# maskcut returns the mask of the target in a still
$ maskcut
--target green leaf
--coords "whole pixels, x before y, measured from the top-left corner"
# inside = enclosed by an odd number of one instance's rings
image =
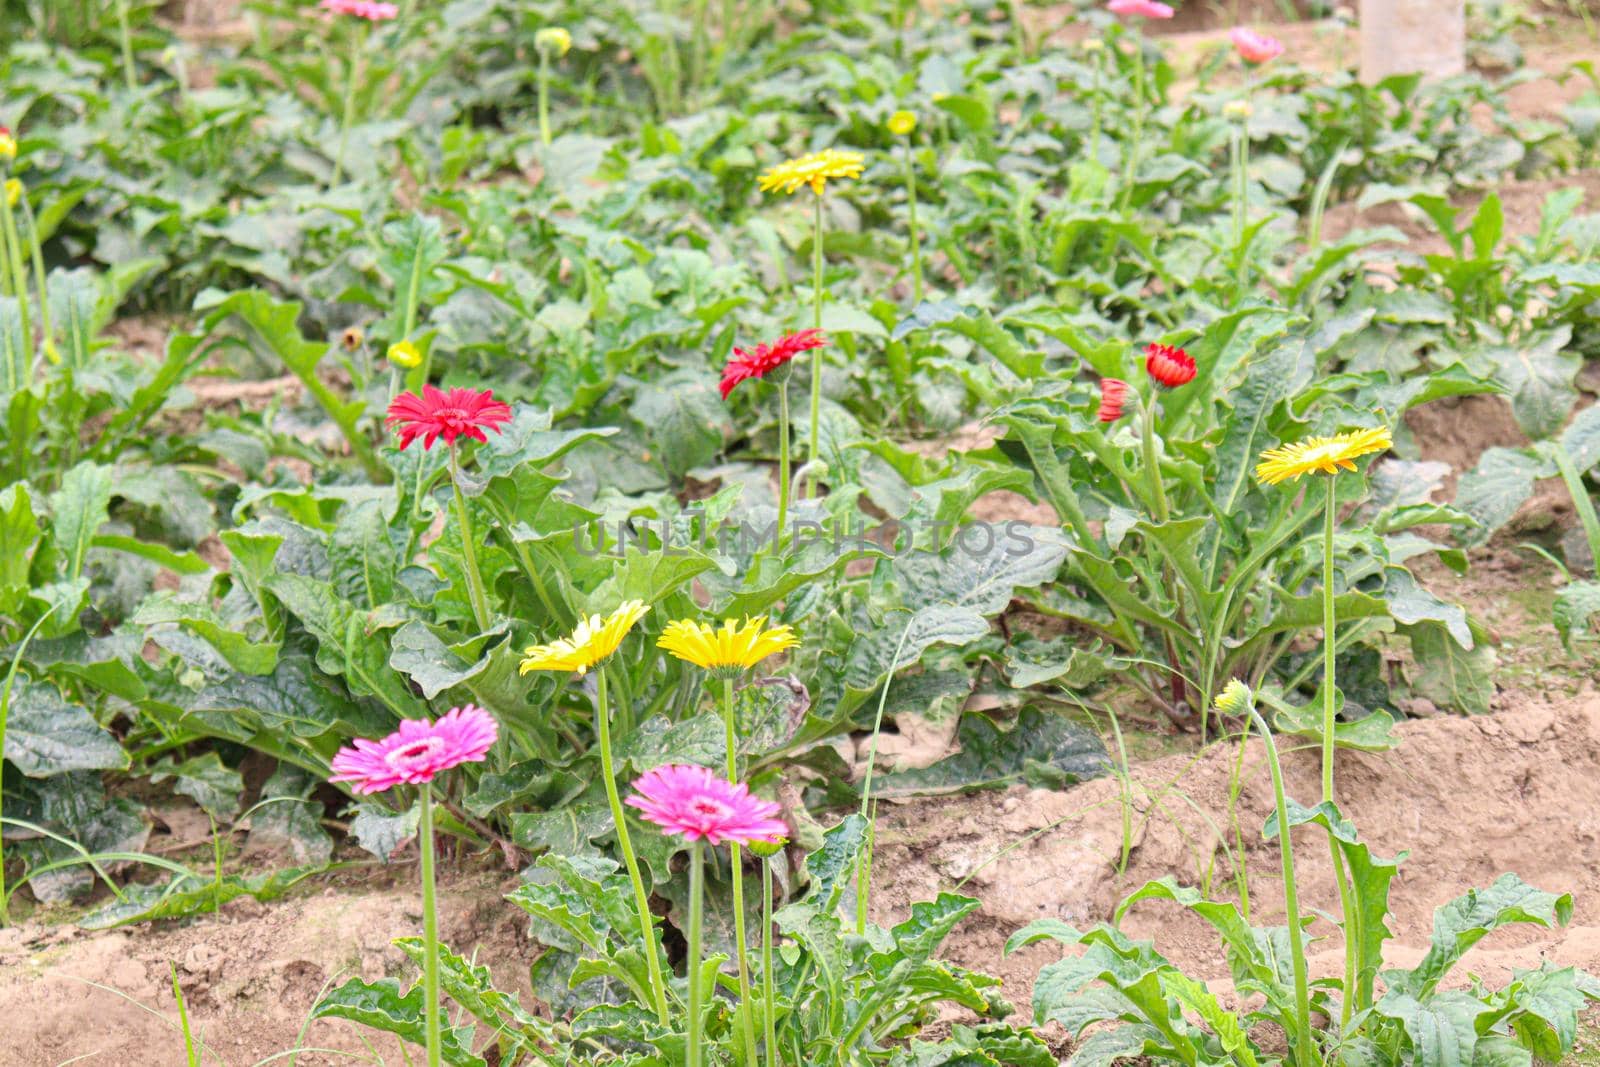
[[[897,324],[891,335],[892,340],[901,340],[917,331],[944,328],[966,337],[984,348],[1019,379],[1026,381],[1042,376],[1044,360],[1041,353],[1031,353],[986,311],[949,301],[931,302],[925,301],[912,310],[908,317]]]
[[[1473,1067],[1474,1048],[1478,1039],[1476,1020],[1486,1010],[1485,1005],[1469,992],[1449,991],[1420,1001],[1406,994],[1387,994],[1376,1008],[1378,1013],[1401,1023],[1414,1049],[1418,1067]]]
[[[84,461],[62,476],[61,487],[49,497],[52,517],[51,533],[58,552],[62,553],[66,578],[73,581],[81,576],[95,534],[108,519],[108,510],[114,487],[113,469]]]
[[[402,996],[397,979],[387,978],[374,983],[352,978],[322,997],[312,1011],[312,1018],[340,1018],[395,1035],[416,1046],[423,1047],[426,1043],[425,1001],[422,987],[419,983]],[[486,1061],[472,1052],[472,1027],[451,1027],[447,1022],[441,1033],[442,1057],[452,1067],[487,1067]]]
[[[1004,787],[1023,781],[1035,787],[1058,788],[1103,774],[1110,765],[1103,744],[1093,731],[1060,715],[1049,714],[1031,706],[1024,708],[1010,729],[1004,729],[981,713],[968,713],[962,720],[956,737],[960,751],[927,767],[896,772],[880,777],[874,791],[881,795],[943,794]]]
[[[1524,923],[1547,927],[1568,924],[1574,904],[1569,894],[1553,894],[1534,889],[1512,873],[1503,875],[1486,890],[1473,889],[1435,911],[1431,946],[1422,961],[1411,971],[1385,971],[1382,978],[1392,992],[1426,999],[1463,955],[1486,935],[1506,925]]]
[[[1589,637],[1600,636],[1600,582],[1589,581],[1569,583],[1557,595],[1554,605],[1554,623],[1568,651],[1574,651],[1574,642]]]
[[[1401,632],[1409,636],[1416,669],[1412,684],[1417,693],[1431,700],[1441,708],[1454,708],[1468,714],[1488,714],[1495,690],[1493,675],[1497,657],[1493,648],[1484,643],[1466,651],[1442,626],[1435,623],[1426,623],[1402,628]]]
[[[1481,544],[1513,517],[1522,504],[1532,494],[1536,480],[1557,475],[1555,465],[1526,449],[1494,447],[1484,451],[1475,467],[1460,478],[1455,499],[1456,506],[1478,522],[1478,528],[1461,532],[1460,537],[1469,544]]]
[[[78,770],[125,769],[130,760],[116,739],[99,725],[86,709],[68,703],[53,685],[18,675],[11,690],[4,735],[4,756],[28,777],[41,778]]]
[[[248,851],[258,849],[288,854],[298,866],[325,867],[331,859],[333,844],[332,838],[319,822],[325,810],[323,804],[310,796],[321,782],[302,769],[282,762],[262,788],[261,799],[249,814],[250,830],[246,845]]]
[[[224,620],[207,603],[179,601],[171,592],[157,592],[143,602],[130,620],[137,625],[155,627],[170,625],[180,626],[206,641],[236,670],[246,675],[258,676],[271,674],[277,665],[282,642],[252,640],[237,620]]]
[[[395,852],[416,835],[420,819],[420,808],[416,803],[403,812],[396,813],[371,801],[356,804],[356,813],[350,824],[350,832],[362,848],[387,864]]]
[[[859,857],[868,840],[869,824],[860,814],[852,814],[825,832],[822,846],[807,856],[804,864],[812,885],[806,900],[822,912],[832,912],[856,873]]]
[[[0,614],[15,615],[26,600],[29,588],[29,575],[35,550],[40,540],[40,527],[34,511],[29,487],[26,482],[17,482],[0,491]]]
[[[1494,376],[1510,396],[1514,417],[1529,438],[1542,439],[1559,433],[1577,399],[1573,380],[1583,361],[1579,353],[1562,351],[1570,340],[1571,327],[1564,326],[1513,348],[1493,348],[1483,355],[1493,368]]]
[[[709,464],[720,452],[725,438],[732,435],[732,425],[727,409],[710,377],[698,368],[685,368],[638,387],[630,414],[648,433],[656,458],[672,475],[681,476],[691,469]]]
[[[176,778],[175,791],[192,799],[205,811],[220,822],[229,822],[237,812],[244,787],[243,776],[239,771],[224,765],[219,754],[213,751],[179,762],[171,758],[163,760],[154,767],[150,776],[152,783],[159,784],[169,778]]]
[[[179,875],[164,883],[128,886],[121,899],[110,902],[78,920],[79,927],[90,930],[103,930],[138,922],[175,919],[214,913],[225,903],[246,896],[264,902],[279,898],[297,883],[325,869],[321,864],[309,867],[291,868],[248,876],[229,874],[218,879]]]

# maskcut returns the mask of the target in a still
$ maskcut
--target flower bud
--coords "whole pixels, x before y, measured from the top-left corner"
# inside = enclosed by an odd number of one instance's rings
[[[351,326],[342,331],[340,339],[342,347],[347,351],[353,352],[361,348],[365,340],[363,330],[359,327]]]
[[[1234,100],[1226,103],[1222,110],[1223,116],[1230,121],[1242,122],[1250,118],[1254,110],[1248,101]]]
[[[767,859],[776,855],[790,844],[786,837],[780,837],[772,842],[756,840],[751,842],[746,846],[750,852],[758,858]]]
[[[1235,716],[1247,714],[1253,703],[1253,694],[1249,687],[1241,680],[1236,678],[1230,680],[1214,699],[1214,708],[1219,714]]]
[[[887,128],[894,136],[907,136],[915,130],[917,123],[916,115],[912,111],[902,110],[896,110],[887,121]]]
[[[401,368],[411,369],[420,365],[422,361],[422,355],[410,339],[404,339],[391,345],[387,351],[387,359]]]
[[[563,27],[547,27],[535,33],[535,45],[539,51],[552,54],[558,57],[565,56],[572,46],[572,39],[570,33]]]

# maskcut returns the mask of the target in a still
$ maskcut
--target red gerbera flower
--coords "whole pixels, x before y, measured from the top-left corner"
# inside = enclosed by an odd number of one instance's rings
[[[387,426],[399,428],[400,446],[402,451],[415,439],[422,436],[424,450],[429,449],[439,437],[452,446],[458,437],[463,436],[486,442],[485,428],[500,432],[500,424],[512,419],[511,409],[507,404],[494,400],[491,390],[477,391],[466,388],[454,388],[446,392],[425,384],[421,395],[407,392],[396,396],[389,406],[385,422]]]
[[[1112,378],[1105,378],[1100,381],[1101,401],[1098,417],[1101,422],[1108,423],[1116,421],[1124,415],[1123,408],[1129,388],[1128,384],[1124,381]]]
[[[720,391],[724,401],[739,383],[750,378],[760,378],[788,362],[802,352],[824,346],[827,342],[823,333],[816,329],[809,329],[786,335],[773,344],[758,344],[752,352],[735,347],[733,356],[724,369],[720,385]]]
[[[1174,388],[1190,382],[1196,375],[1197,370],[1195,360],[1181,347],[1157,343],[1147,345],[1145,352],[1147,373],[1159,385],[1166,388]]]

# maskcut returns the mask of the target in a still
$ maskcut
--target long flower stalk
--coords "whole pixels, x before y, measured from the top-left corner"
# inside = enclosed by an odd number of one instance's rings
[[[549,116],[548,99],[549,91],[550,57],[547,49],[541,48],[539,52],[539,62],[537,80],[537,95],[538,121],[541,143],[548,148],[552,142],[552,137]]]
[[[19,207],[28,232],[28,249],[34,275],[34,282],[38,296],[43,350],[47,358],[53,361],[58,358],[54,341],[45,266],[36,222],[29,199],[25,195],[19,198]]]
[[[811,376],[808,450],[807,463],[810,473],[808,481],[810,498],[817,496],[820,449],[820,409],[823,354],[820,349],[813,352],[811,364]],[[815,196],[813,238],[813,328],[820,331],[822,323],[823,291],[823,198],[820,193]]]
[[[1271,731],[1250,699],[1249,714],[1261,735],[1266,749],[1273,786],[1286,914],[1288,924],[1294,989],[1297,1032],[1290,1036],[1296,1067],[1313,1067],[1316,1061],[1314,1051],[1310,1048],[1311,1033],[1308,972],[1304,948],[1286,796],[1280,762]]]
[[[28,287],[27,269],[22,256],[21,242],[8,190],[0,186],[0,229],[5,247],[5,269],[9,271],[11,286],[18,303],[18,316],[26,358],[25,386],[32,384],[34,343],[31,325],[31,305]],[[18,197],[19,203],[27,197],[25,192]]]
[[[747,922],[744,904],[742,849],[737,842],[731,844],[731,872],[739,989],[740,993],[739,1020],[745,1046],[748,1067],[757,1067],[755,1033],[748,962]],[[737,760],[737,725],[735,711],[733,679],[725,676],[722,681],[726,752],[726,774],[730,784],[739,783]]]
[[[775,1020],[776,1012],[774,991],[772,917],[773,881],[771,857],[764,857],[762,863],[762,884],[763,888],[761,953],[762,959],[762,996],[764,1041],[769,1067],[774,1067],[780,1061],[775,1032]]]
[[[431,784],[423,783],[419,788],[420,817],[419,822],[424,940],[425,1035],[429,1067],[441,1067],[441,1031],[439,985],[439,963],[434,860],[434,837]]]
[[[702,1032],[703,1016],[700,975],[702,952],[703,864],[703,846],[698,840],[690,845],[689,915],[687,936],[688,948],[686,974],[688,982],[687,1067],[702,1067]]]
[[[638,864],[632,845],[616,781],[610,734],[606,676],[607,672],[602,668],[596,672],[597,688],[596,728],[601,760],[603,782],[621,853],[630,879],[636,911],[639,919],[642,949],[646,959],[658,1021],[664,1026],[670,1023],[665,985],[656,944],[653,921]],[[691,998],[696,984],[691,979]],[[691,1003],[691,1016],[695,1007]]]
[[[1134,90],[1136,99],[1131,137],[1126,155],[1122,189],[1119,202],[1119,211],[1126,212],[1130,204],[1143,148],[1143,137],[1147,106],[1147,96],[1145,88],[1145,68],[1142,38],[1135,36],[1133,40]]]
[[[490,627],[492,616],[478,563],[470,514],[461,484],[461,474],[456,446],[453,441],[449,446],[449,456],[454,500],[458,518],[463,560],[471,606],[480,632],[486,632]]]
[[[337,186],[341,180],[348,147],[349,133],[354,120],[355,93],[363,40],[363,31],[361,27],[353,24],[350,31],[350,47],[337,151],[330,186]]]
[[[127,0],[116,0],[122,61],[126,87],[131,92],[137,89],[138,85],[132,43],[128,5]]]
[[[787,517],[791,485],[791,420],[788,375],[779,382],[779,479],[777,517],[777,529],[778,547],[781,548],[787,526]]]

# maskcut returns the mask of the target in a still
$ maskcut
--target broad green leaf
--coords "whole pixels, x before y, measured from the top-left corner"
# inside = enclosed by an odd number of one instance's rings
[[[395,852],[416,835],[421,813],[416,803],[402,812],[397,813],[372,801],[364,801],[356,805],[356,813],[350,824],[350,832],[360,846],[387,864]]]
[[[333,839],[321,825],[325,805],[311,796],[320,781],[300,768],[282,762],[261,789],[261,798],[248,816],[250,828],[246,848],[287,853],[298,866],[325,867],[332,857]]]
[[[219,879],[179,875],[164,883],[136,884],[126,888],[122,899],[111,901],[78,920],[79,927],[90,930],[103,930],[138,922],[177,919],[214,913],[224,904],[245,896],[264,902],[277,899],[301,881],[325,869],[321,864],[308,867],[288,868],[255,875],[224,874]]]
[[[1424,958],[1413,970],[1384,972],[1383,979],[1391,992],[1426,999],[1467,951],[1488,934],[1506,925],[1524,923],[1547,927],[1568,924],[1572,914],[1573,902],[1570,895],[1543,892],[1528,885],[1515,875],[1507,873],[1486,889],[1473,889],[1435,911],[1431,946]]]
[[[1528,450],[1494,447],[1484,451],[1475,467],[1459,479],[1455,501],[1456,506],[1480,524],[1474,529],[1462,531],[1460,535],[1468,544],[1480,544],[1511,519],[1532,493],[1536,480],[1555,476],[1557,472],[1553,463],[1539,458]]]
[[[229,822],[237,812],[244,789],[243,776],[238,770],[225,766],[217,752],[211,751],[180,762],[170,758],[163,760],[154,767],[150,776],[152,783],[159,784],[169,778],[176,778],[175,791],[192,799],[212,817],[224,823]]]
[[[873,792],[883,795],[943,794],[1005,787],[1022,781],[1034,787],[1060,788],[1105,773],[1109,763],[1104,747],[1096,733],[1058,714],[1051,714],[1026,706],[1008,729],[975,712],[963,716],[957,735],[958,753],[924,768],[905,770],[880,776]]]
[[[1426,697],[1442,708],[1456,709],[1467,714],[1487,714],[1495,691],[1493,673],[1497,658],[1494,648],[1482,643],[1470,650],[1463,649],[1444,627],[1435,623],[1426,623],[1402,628],[1401,632],[1409,636],[1416,668],[1412,683],[1418,694]]]
[[[236,670],[246,675],[258,676],[271,674],[277,665],[281,642],[254,640],[237,620],[225,620],[207,603],[178,601],[173,593],[159,592],[144,600],[130,621],[138,625],[149,627],[172,625],[180,626],[206,641]]]
[[[386,978],[374,983],[352,978],[323,996],[313,1009],[312,1018],[340,1018],[395,1035],[419,1048],[425,1046],[425,999],[420,981],[402,996],[397,979]],[[486,1061],[471,1051],[473,1028],[455,1027],[447,1024],[441,1030],[443,1060],[453,1067],[487,1067]]]
[[[1574,651],[1575,642],[1600,635],[1600,581],[1572,582],[1561,589],[1556,598],[1554,606],[1554,623],[1568,651]]]
[[[60,488],[50,496],[51,533],[58,552],[62,554],[66,579],[75,580],[81,576],[94,536],[108,518],[108,509],[114,487],[113,469],[84,461],[63,474]]]
[[[86,709],[68,703],[53,685],[18,675],[11,689],[4,735],[4,757],[28,777],[41,778],[78,770],[124,769],[130,760],[116,739],[99,725]]]

